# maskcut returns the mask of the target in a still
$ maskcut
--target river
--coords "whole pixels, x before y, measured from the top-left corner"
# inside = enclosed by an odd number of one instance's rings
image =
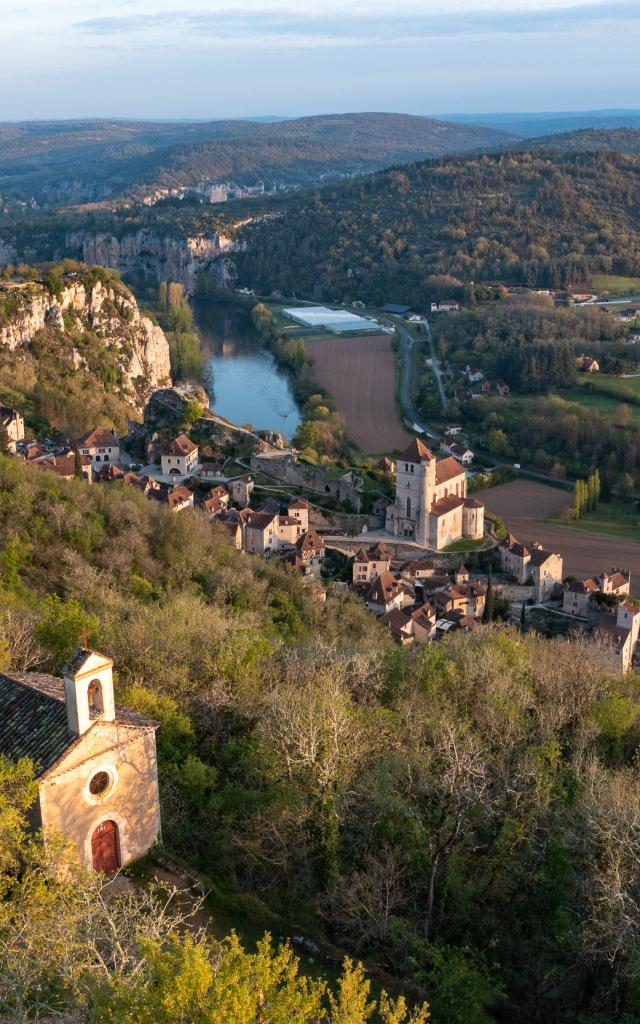
[[[243,311],[207,303],[196,309],[196,317],[207,359],[204,384],[210,396],[211,408],[220,415],[240,425],[251,424],[256,430],[271,429],[279,431],[287,440],[291,439],[300,421],[300,415],[291,392],[287,375],[279,368],[270,352],[264,348]]]

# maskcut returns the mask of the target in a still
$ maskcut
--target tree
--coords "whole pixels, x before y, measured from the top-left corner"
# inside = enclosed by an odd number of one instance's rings
[[[494,601],[492,575],[491,566],[489,569],[484,611],[482,620],[484,624],[492,623],[494,611]]]
[[[83,471],[82,460],[77,443],[74,447],[74,474],[76,478],[81,479],[83,478]]]
[[[524,631],[526,624],[526,606],[524,600],[521,607],[520,622],[521,631],[522,630]]]
[[[85,631],[92,633],[96,630],[97,620],[95,614],[87,614],[76,599],[64,601],[56,595],[48,595],[42,603],[42,613],[36,628],[36,636],[47,652],[50,665],[57,670],[69,659],[78,645],[81,634]]]
[[[252,308],[251,315],[253,324],[257,332],[264,338],[269,337],[273,329],[273,316],[270,309],[263,303],[259,302]]]

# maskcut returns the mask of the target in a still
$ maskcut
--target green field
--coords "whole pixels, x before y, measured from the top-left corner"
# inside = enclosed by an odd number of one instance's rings
[[[560,397],[568,401],[593,409],[606,419],[614,419],[618,411],[624,402],[608,396],[585,392],[580,389],[567,389],[559,392]],[[630,423],[640,426],[640,407],[633,405],[626,405],[630,412]]]
[[[607,503],[601,502],[597,509],[584,515],[580,520],[565,522],[560,515],[549,516],[544,521],[565,527],[572,530],[581,532],[602,534],[640,543],[640,511],[632,503],[617,501]]]
[[[591,286],[594,292],[601,294],[606,293],[610,295],[618,295],[623,296],[629,293],[636,291],[640,292],[640,278],[636,277],[627,277],[612,275],[596,275],[591,276]]]
[[[447,553],[457,553],[476,550],[491,547],[491,543],[486,539],[479,540],[464,539],[454,542],[443,549]]]

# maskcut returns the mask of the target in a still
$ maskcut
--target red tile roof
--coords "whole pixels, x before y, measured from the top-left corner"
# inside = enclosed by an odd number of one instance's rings
[[[184,457],[190,454],[198,448],[185,434],[181,434],[172,441],[164,452],[165,455],[171,455]]]
[[[399,455],[398,460],[408,462],[419,463],[423,460],[431,460],[435,458],[433,454],[419,438],[414,438],[405,450]]]
[[[449,457],[438,462],[436,466],[436,485],[444,483],[456,477],[464,477],[465,471],[453,457]]]
[[[117,437],[109,428],[100,427],[88,432],[79,439],[78,446],[91,448],[96,447],[117,447],[119,443]]]

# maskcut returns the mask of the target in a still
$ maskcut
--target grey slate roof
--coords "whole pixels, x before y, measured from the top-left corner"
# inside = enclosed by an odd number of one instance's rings
[[[0,673],[0,753],[15,761],[22,757],[30,757],[34,762],[38,776],[52,767],[78,739],[79,735],[69,732],[64,695],[64,683],[62,679],[41,673]],[[138,713],[118,705],[116,709],[116,724],[141,728],[156,728],[158,723]]]
[[[0,674],[0,753],[15,761],[22,757],[32,758],[39,775],[51,767],[79,737],[69,732],[65,703],[59,699],[23,681],[19,674],[13,675]],[[46,689],[48,680],[56,681],[53,677],[39,676]]]

